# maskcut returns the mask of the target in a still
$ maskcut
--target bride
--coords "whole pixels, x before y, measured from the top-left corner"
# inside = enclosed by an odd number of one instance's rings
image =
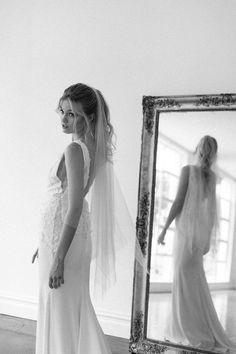
[[[36,344],[36,354],[111,354],[111,350],[97,319],[91,302],[89,290],[90,264],[92,258],[96,260],[94,271],[95,292],[100,290],[104,291],[113,282],[115,274],[114,236],[113,177],[112,155],[113,151],[113,128],[110,122],[108,107],[100,91],[83,84],[76,84],[67,88],[60,99],[57,110],[59,114],[63,133],[72,135],[72,141],[65,149],[50,171],[45,200],[42,208],[41,227],[41,236],[39,240],[39,246],[33,256],[32,263],[37,256],[39,260],[39,287]],[[92,185],[91,212],[86,197]]]
[[[172,306],[171,317],[167,339],[199,348],[211,350],[221,350],[225,351],[229,349],[236,350],[236,345],[232,343],[226,334],[218,319],[216,311],[213,304],[207,283],[203,266],[203,257],[209,250],[211,244],[215,239],[217,224],[216,201],[216,176],[211,167],[217,156],[217,141],[212,137],[207,135],[201,138],[196,150],[198,160],[195,165],[187,165],[182,168],[177,194],[168,216],[164,227],[158,239],[158,243],[164,245],[164,241],[166,232],[172,221],[176,218],[176,236],[174,254],[174,276],[172,290]]]

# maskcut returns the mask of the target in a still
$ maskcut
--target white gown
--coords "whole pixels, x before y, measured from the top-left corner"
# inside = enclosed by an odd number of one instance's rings
[[[172,341],[204,349],[220,351],[226,351],[230,349],[234,352],[236,349],[236,345],[227,336],[217,316],[207,283],[203,266],[203,255],[209,251],[212,234],[216,221],[215,179],[213,174],[207,190],[204,190],[204,185],[199,166],[189,165],[190,169],[188,187],[183,207],[179,216],[176,220],[176,234],[174,256],[174,276],[172,290],[172,307],[169,330],[166,338]]]
[[[67,197],[67,186],[64,190],[60,180],[56,174],[63,154],[49,172],[49,181],[45,201],[42,208],[41,231],[39,241],[39,285],[38,310],[36,340],[36,354],[112,354],[110,347],[97,319],[90,297],[90,291],[89,287],[91,254],[92,247],[91,240],[90,217],[87,199],[84,199],[82,212],[76,232],[65,258],[64,265],[64,283],[57,289],[51,289],[49,286],[49,274],[54,254],[57,248],[65,214],[67,209],[68,202]],[[79,140],[75,140],[82,148],[84,159],[84,186],[86,186],[88,180],[90,163],[90,159],[88,150],[85,144]]]

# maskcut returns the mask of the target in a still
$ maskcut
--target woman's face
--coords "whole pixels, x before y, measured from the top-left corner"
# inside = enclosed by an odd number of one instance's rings
[[[79,102],[77,103],[76,104],[76,112],[73,106],[73,111],[69,100],[63,100],[60,104],[58,108],[58,112],[61,120],[61,124],[63,132],[67,134],[76,133],[76,132],[81,130],[83,126],[84,122],[84,120],[82,106]]]

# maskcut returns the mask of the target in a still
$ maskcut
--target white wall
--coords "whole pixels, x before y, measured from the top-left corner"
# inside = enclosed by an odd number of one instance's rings
[[[134,220],[136,215],[142,117],[142,95],[190,94],[235,92],[236,63],[236,2],[232,0],[96,0],[60,0],[22,1],[10,0],[1,3],[0,22],[1,29],[0,82],[0,150],[1,172],[0,223],[1,237],[0,260],[0,312],[35,318],[37,295],[37,264],[31,265],[32,254],[37,245],[37,235],[38,205],[48,169],[56,154],[64,148],[69,139],[62,135],[54,109],[63,90],[72,83],[83,82],[98,88],[103,92],[110,105],[113,123],[118,137],[117,173]],[[123,255],[117,286],[103,303],[95,304],[106,333],[129,337],[129,322],[132,296],[133,256],[132,250]]]

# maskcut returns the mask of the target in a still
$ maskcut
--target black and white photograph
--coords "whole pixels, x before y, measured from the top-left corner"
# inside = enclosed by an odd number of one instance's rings
[[[0,0],[0,158],[1,162],[0,179],[1,190],[0,205],[0,354],[236,354],[236,39],[236,1],[232,0],[54,0],[32,1]]]

